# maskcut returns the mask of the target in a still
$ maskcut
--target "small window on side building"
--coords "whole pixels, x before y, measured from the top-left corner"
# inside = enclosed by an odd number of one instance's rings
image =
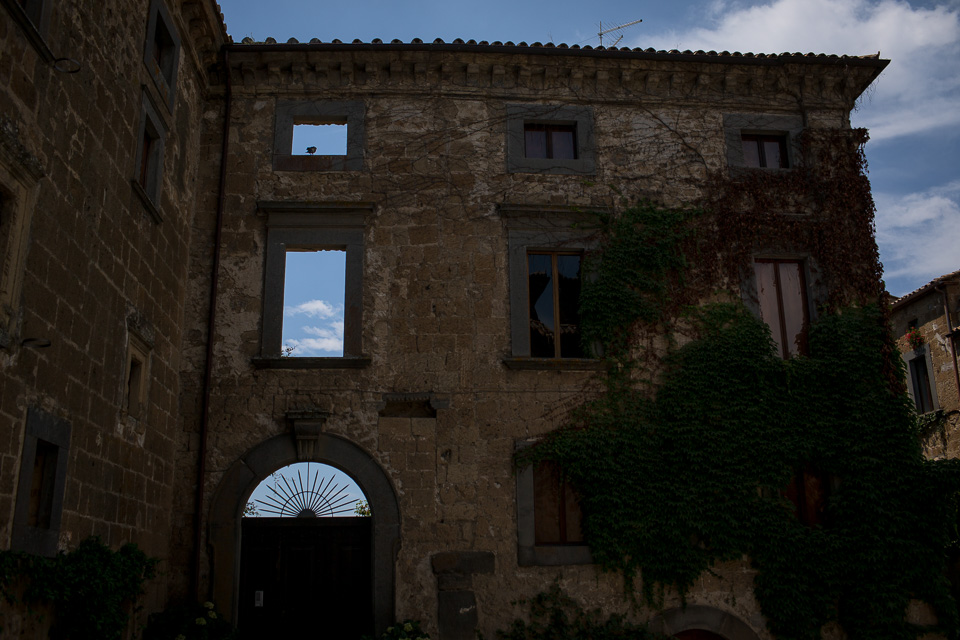
[[[921,356],[909,360],[909,372],[915,406],[917,413],[921,414],[930,412],[936,409],[934,403],[932,389],[929,376],[925,354]]]

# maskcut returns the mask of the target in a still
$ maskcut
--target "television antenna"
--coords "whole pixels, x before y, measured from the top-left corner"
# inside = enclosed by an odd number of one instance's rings
[[[599,30],[598,34],[599,40],[599,46],[603,46],[603,36],[609,33],[619,31],[625,28],[642,22],[642,19],[638,19],[630,22],[606,29],[603,29],[602,20],[599,24]],[[623,39],[623,34],[621,32],[611,46],[615,46]]]

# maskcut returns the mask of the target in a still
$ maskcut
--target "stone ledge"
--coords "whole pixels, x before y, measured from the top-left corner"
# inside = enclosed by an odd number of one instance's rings
[[[600,371],[606,369],[606,362],[602,360],[585,358],[553,359],[525,357],[506,357],[501,360],[507,368],[513,370],[536,370],[559,371]]]
[[[360,369],[368,367],[371,363],[371,358],[367,356],[359,357],[254,357],[251,361],[255,368],[260,369]]]

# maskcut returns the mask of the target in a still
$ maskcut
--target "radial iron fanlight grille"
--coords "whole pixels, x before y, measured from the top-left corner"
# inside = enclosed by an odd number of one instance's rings
[[[319,470],[311,473],[308,465],[306,473],[306,482],[303,474],[298,469],[296,477],[288,478],[282,474],[276,474],[274,485],[266,487],[269,493],[264,500],[256,499],[264,514],[282,517],[328,517],[346,513],[352,513],[357,500],[345,494],[349,485],[342,486],[333,482],[334,476],[327,478],[320,476]]]

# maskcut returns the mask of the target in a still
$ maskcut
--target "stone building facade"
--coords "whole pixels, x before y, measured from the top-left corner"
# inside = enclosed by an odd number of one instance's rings
[[[171,595],[195,592],[236,621],[253,594],[241,593],[243,508],[257,483],[291,462],[314,459],[340,468],[359,483],[371,503],[369,615],[378,631],[395,619],[418,618],[439,639],[491,636],[517,616],[514,600],[534,595],[555,580],[586,606],[625,612],[620,578],[597,571],[585,547],[542,544],[536,531],[537,480],[532,470],[513,470],[514,451],[561,425],[564,412],[583,398],[601,363],[562,346],[544,355],[540,334],[531,333],[530,256],[545,256],[553,265],[594,247],[585,211],[616,211],[623,195],[682,207],[701,201],[711,172],[788,171],[798,163],[800,133],[847,130],[854,102],[888,63],[876,57],[723,54],[496,43],[231,43],[214,3],[196,0],[107,0],[98,4],[3,0],[0,29],[5,62],[0,63],[0,196],[3,251],[0,371],[0,545],[48,554],[96,534],[113,547],[131,540],[162,560],[163,577],[149,584],[148,610],[158,610]],[[286,256],[288,251],[345,251],[343,357],[285,357],[281,340]],[[686,609],[669,593],[664,611],[644,613],[669,633],[697,628],[731,640],[770,638],[752,592],[752,568],[745,558],[719,567],[688,594]],[[810,247],[758,247],[757,259],[805,279],[811,310],[818,292],[843,281],[844,274],[824,273],[810,258]],[[294,126],[345,125],[346,149],[338,154],[301,155],[291,145]],[[30,490],[45,464],[53,470],[50,495]],[[552,141],[536,154],[528,151],[535,138]],[[741,283],[728,283],[727,297],[739,298]]]
[[[50,555],[95,534],[114,548],[131,541],[165,562],[170,558],[176,453],[181,447],[180,377],[192,223],[198,208],[204,106],[209,89],[207,70],[225,39],[222,21],[211,3],[148,1],[61,2],[52,0],[10,1],[0,4],[0,251],[3,260],[0,307],[0,546]],[[166,602],[170,570],[148,586],[147,604],[154,610]],[[21,622],[15,616],[4,621],[4,636],[15,636]]]
[[[925,426],[925,454],[932,458],[960,458],[960,443],[957,432],[960,427],[960,394],[958,390],[957,357],[960,338],[960,272],[953,272],[937,278],[924,286],[893,301],[891,308],[891,324],[905,365],[908,391]],[[911,333],[921,337],[909,339]]]

